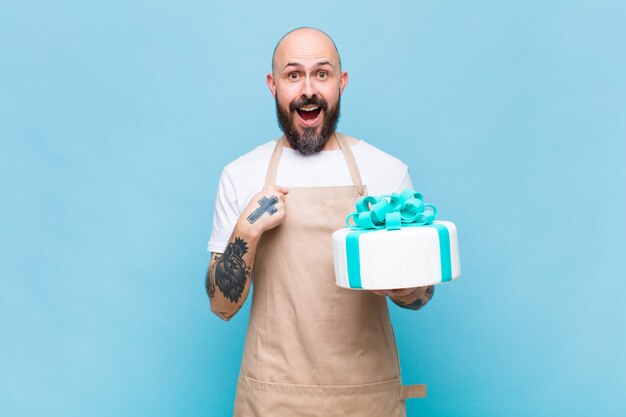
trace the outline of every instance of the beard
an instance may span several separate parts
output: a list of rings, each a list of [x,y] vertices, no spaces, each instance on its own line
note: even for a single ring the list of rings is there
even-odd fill
[[[304,155],[310,155],[321,151],[336,129],[339,118],[340,110],[340,98],[334,107],[329,108],[326,100],[317,98],[314,94],[311,98],[303,98],[292,101],[289,106],[289,111],[285,110],[279,103],[277,98],[275,98],[278,122],[279,126],[284,133],[290,147]],[[318,127],[304,127],[302,133],[299,133],[294,122],[298,108],[307,105],[318,105],[324,113],[323,122],[317,133]]]

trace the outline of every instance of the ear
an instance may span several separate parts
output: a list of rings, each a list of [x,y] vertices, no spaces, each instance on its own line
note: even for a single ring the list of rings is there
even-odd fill
[[[272,95],[275,97],[276,97],[276,87],[274,79],[272,74],[270,73],[268,73],[266,77],[266,83],[270,90]]]
[[[345,72],[342,72],[340,79],[340,95],[342,95],[344,89],[348,83],[348,73],[344,71]]]

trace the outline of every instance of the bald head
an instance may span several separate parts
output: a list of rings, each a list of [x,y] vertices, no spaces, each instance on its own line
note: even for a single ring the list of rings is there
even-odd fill
[[[318,152],[325,147],[336,128],[340,110],[340,98],[348,81],[348,74],[341,70],[341,63],[337,49],[331,38],[322,31],[307,27],[294,30],[286,34],[279,42],[274,51],[272,62],[272,73],[266,75],[266,82],[275,100],[279,125],[283,131],[290,147],[306,155]]]
[[[282,70],[287,65],[295,59],[306,57],[317,57],[321,59],[326,59],[336,68],[341,72],[341,60],[336,46],[333,40],[324,32],[314,28],[306,27],[302,27],[293,30],[284,35],[275,47],[272,59],[272,73]]]

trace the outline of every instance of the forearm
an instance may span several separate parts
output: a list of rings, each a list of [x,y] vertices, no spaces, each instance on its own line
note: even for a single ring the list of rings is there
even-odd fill
[[[208,270],[206,280],[206,287],[211,303],[211,308],[214,313],[224,320],[229,320],[243,305],[249,293],[256,250],[259,239],[264,232],[274,228],[285,221],[285,195],[289,192],[286,188],[275,186],[268,186],[254,196],[252,198],[241,214],[232,234],[226,249],[223,254],[213,254]]]
[[[206,288],[210,299],[211,309],[214,313],[224,320],[228,320],[237,313],[247,298],[249,292],[256,249],[260,234],[242,224],[238,223],[223,254],[214,253],[209,266],[206,279]]]
[[[407,309],[418,310],[428,303],[434,294],[434,287],[433,285],[425,287],[418,287],[411,293],[405,296],[397,297],[390,297],[393,302],[399,306]]]

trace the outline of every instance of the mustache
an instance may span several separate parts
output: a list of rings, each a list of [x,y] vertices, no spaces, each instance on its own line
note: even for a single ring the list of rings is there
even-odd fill
[[[326,100],[318,98],[316,95],[314,95],[310,97],[304,97],[295,100],[290,103],[289,108],[291,112],[295,112],[297,108],[308,105],[315,105],[319,106],[323,110],[328,110],[328,105]]]

